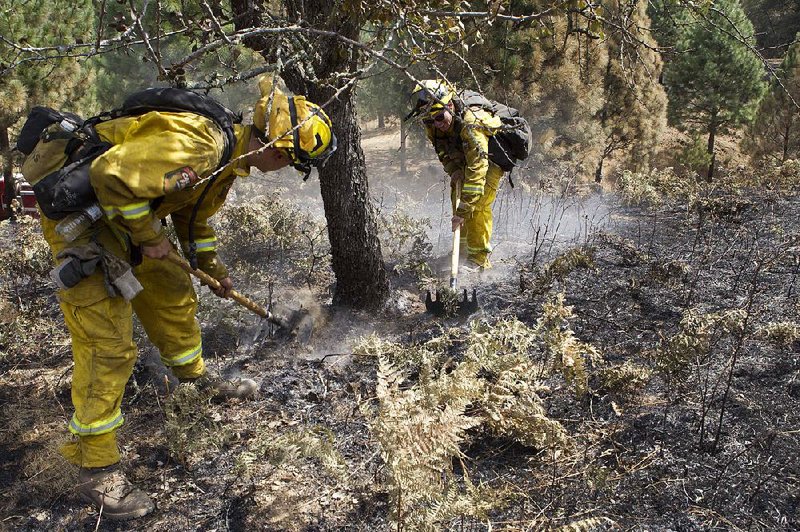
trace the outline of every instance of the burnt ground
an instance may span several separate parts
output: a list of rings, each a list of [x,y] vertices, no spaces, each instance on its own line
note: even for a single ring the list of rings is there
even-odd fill
[[[471,318],[491,321],[512,315],[533,326],[547,297],[562,291],[575,316],[570,325],[579,339],[598,348],[605,362],[589,368],[590,392],[576,396],[567,385],[555,383],[543,395],[550,417],[561,422],[573,441],[570,452],[554,453],[473,431],[463,449],[472,480],[507,488],[512,495],[483,521],[464,518],[440,527],[457,530],[541,530],[583,521],[583,529],[664,530],[790,530],[799,528],[800,342],[790,334],[767,334],[766,324],[798,320],[798,198],[752,193],[710,198],[701,211],[679,203],[652,209],[622,207],[609,197],[609,221],[572,242],[531,251],[516,246],[491,276],[465,275],[464,286],[478,286],[483,310]],[[269,251],[270,261],[259,260],[258,242],[244,242],[230,253],[244,292],[263,302],[273,281],[276,300],[309,306],[318,320],[312,345],[302,346],[278,335],[251,342],[259,323],[241,310],[202,291],[199,317],[203,326],[206,357],[212,369],[233,377],[244,373],[260,382],[258,399],[224,406],[212,403],[187,386],[167,397],[153,354],[140,334],[141,356],[123,402],[126,422],[119,434],[128,476],[155,498],[159,510],[144,519],[121,524],[105,520],[74,495],[75,471],[56,454],[71,412],[69,398],[70,358],[67,338],[52,291],[44,278],[48,266],[34,232],[5,226],[3,240],[26,248],[25,268],[9,269],[5,252],[0,321],[0,529],[15,530],[392,530],[387,470],[371,432],[368,405],[375,401],[376,360],[351,354],[355,338],[374,332],[393,340],[412,343],[439,333],[442,326],[467,327],[463,319],[435,320],[424,314],[415,277],[405,268],[393,276],[393,298],[379,314],[327,308],[332,278],[323,261],[309,271],[308,249],[291,240]],[[592,260],[559,268],[546,266],[576,245]],[[705,317],[740,309],[737,325]],[[699,317],[681,324],[688,311]],[[311,228],[295,219],[294,228]]]

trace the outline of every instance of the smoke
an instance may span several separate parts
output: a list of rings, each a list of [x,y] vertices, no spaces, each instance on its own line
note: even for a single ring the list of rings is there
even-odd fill
[[[594,232],[609,228],[611,208],[602,194],[575,194],[575,187],[569,184],[546,189],[528,174],[530,169],[515,171],[513,188],[507,177],[503,177],[493,207],[492,268],[475,277],[466,269],[462,270],[461,287],[503,282],[518,274],[520,264],[528,265],[534,260],[541,262],[568,248],[588,242]],[[400,172],[399,134],[388,132],[365,136],[364,143],[370,191],[377,213],[385,220],[392,213],[401,213],[417,220],[428,219],[427,237],[432,245],[434,257],[448,257],[452,244],[450,190],[449,180],[429,146],[425,146],[422,152],[408,153],[406,174]],[[328,301],[320,302],[312,291],[305,289],[288,289],[276,295],[281,301],[293,307],[306,309],[314,319],[314,335],[309,345],[295,347],[296,357],[313,360],[324,358],[329,364],[346,364],[354,346],[360,338],[377,331],[384,337],[403,331],[392,331],[393,325],[374,316],[343,309],[331,309]],[[324,222],[324,212],[316,171],[306,183],[292,169],[251,178],[267,189],[277,192]],[[394,290],[387,312],[410,316],[423,311],[415,288]],[[441,272],[442,281],[447,282],[448,273]],[[391,249],[391,243],[383,242],[384,250]]]

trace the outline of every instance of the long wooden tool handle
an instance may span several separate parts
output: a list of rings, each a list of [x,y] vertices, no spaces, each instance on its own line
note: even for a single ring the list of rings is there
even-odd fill
[[[450,288],[454,290],[457,288],[457,281],[459,262],[460,238],[460,225],[453,233],[453,240],[451,256]],[[454,203],[453,214],[455,215],[460,202],[460,187],[458,187],[457,195],[456,195]]]
[[[193,269],[189,263],[184,259],[176,254],[174,251],[170,251],[167,258],[190,274],[193,275],[212,288],[216,290],[222,287],[218,280],[217,280],[201,270]],[[263,318],[272,319],[271,313],[247,297],[232,289],[230,296],[235,301]]]

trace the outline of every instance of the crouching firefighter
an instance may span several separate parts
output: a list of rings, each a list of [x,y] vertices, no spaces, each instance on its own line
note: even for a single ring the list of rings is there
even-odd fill
[[[123,422],[122,396],[138,354],[133,337],[133,311],[165,364],[181,382],[193,382],[220,399],[248,397],[256,392],[255,382],[228,381],[208,373],[204,362],[200,328],[195,318],[197,299],[189,274],[165,258],[174,249],[161,221],[169,216],[184,252],[196,262],[197,266],[220,282],[219,297],[228,296],[234,284],[217,254],[217,238],[208,220],[222,205],[235,179],[249,175],[252,166],[265,173],[291,165],[306,173],[326,160],[336,148],[331,122],[321,108],[299,96],[291,96],[275,89],[271,78],[259,80],[262,97],[256,102],[252,125],[241,125],[238,117],[208,97],[176,89],[149,89],[131,96],[120,109],[83,121],[75,116],[45,108],[34,109],[20,135],[18,149],[28,155],[23,171],[33,185],[43,211],[42,228],[57,263],[52,275],[59,286],[58,298],[71,337],[74,365],[71,394],[74,412],[67,428],[75,437],[60,450],[69,461],[80,467],[78,493],[109,518],[128,519],[144,516],[155,508],[152,500],[129,482],[118,466],[121,459],[115,434]]]
[[[421,80],[412,91],[413,109],[405,119],[420,115],[427,136],[450,179],[453,210],[452,231],[461,226],[461,249],[466,248],[466,253],[459,253],[472,265],[481,269],[490,268],[491,240],[493,224],[492,208],[502,176],[529,155],[530,129],[527,122],[517,110],[487,99],[476,92],[467,90],[459,91],[443,79]]]

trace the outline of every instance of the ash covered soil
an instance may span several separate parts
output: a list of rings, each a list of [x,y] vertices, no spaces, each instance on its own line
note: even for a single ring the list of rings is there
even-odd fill
[[[665,530],[799,529],[800,341],[769,324],[798,320],[798,201],[772,194],[710,197],[698,207],[624,208],[609,194],[577,199],[539,195],[519,185],[498,198],[495,267],[491,272],[462,274],[462,286],[476,286],[482,309],[469,319],[491,322],[511,316],[533,326],[547,298],[562,291],[575,316],[569,323],[579,340],[597,347],[605,362],[589,368],[589,392],[577,396],[565,382],[553,382],[542,394],[550,418],[561,422],[574,443],[568,453],[532,448],[478,431],[469,433],[457,471],[466,467],[472,481],[508,487],[513,496],[485,520],[461,519],[440,525],[455,530],[540,530],[584,521],[584,529]],[[166,394],[166,376],[140,331],[140,358],[124,398],[125,426],[118,432],[127,475],[155,499],[158,511],[140,520],[118,524],[101,517],[72,492],[77,473],[57,455],[71,411],[69,392],[71,369],[69,343],[35,235],[24,237],[25,268],[11,270],[4,257],[0,310],[0,529],[17,530],[393,530],[388,471],[370,428],[370,406],[375,403],[377,361],[372,357],[352,355],[358,339],[372,333],[396,342],[412,344],[429,339],[449,327],[468,329],[468,319],[435,319],[424,313],[420,280],[408,266],[409,248],[389,252],[393,293],[381,312],[356,312],[328,307],[333,279],[324,257],[326,246],[313,222],[287,216],[302,235],[277,247],[252,240],[229,244],[228,258],[241,291],[260,301],[273,300],[309,309],[316,319],[313,341],[305,346],[279,334],[263,336],[256,317],[198,287],[205,356],[211,369],[231,377],[246,375],[259,381],[258,399],[223,405],[210,402],[191,386]],[[429,216],[427,260],[447,251],[438,220],[444,186],[430,182],[436,168],[429,162],[412,169],[413,191],[391,186],[392,176],[372,189],[384,214],[408,211],[413,218]],[[296,175],[268,179],[269,190],[295,186]],[[297,205],[315,210],[313,183],[307,184]],[[2,226],[4,247],[30,228]],[[575,250],[590,259],[563,266]],[[242,188],[237,197],[250,197],[252,189]],[[391,149],[372,156],[394,157]]]

